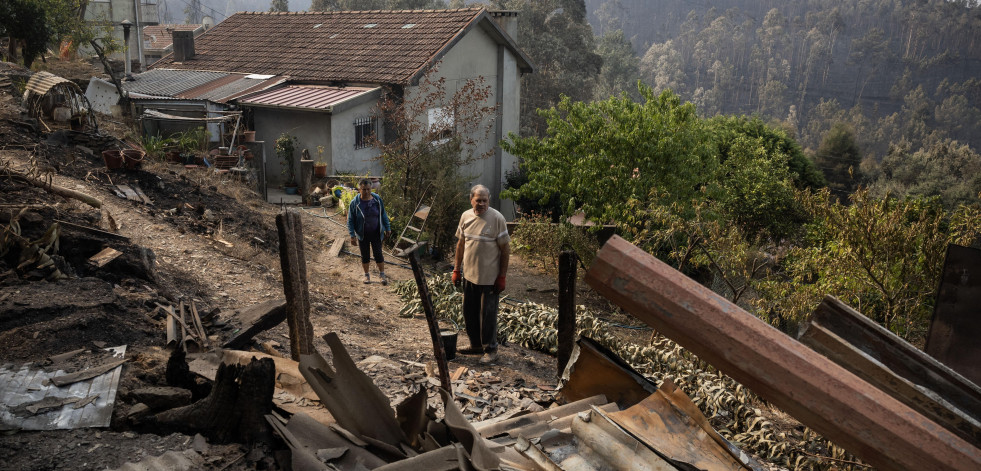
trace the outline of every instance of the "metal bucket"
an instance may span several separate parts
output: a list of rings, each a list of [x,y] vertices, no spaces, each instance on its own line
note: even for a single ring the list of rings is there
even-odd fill
[[[456,353],[458,333],[454,330],[444,328],[439,331],[441,341],[447,360],[455,359]]]

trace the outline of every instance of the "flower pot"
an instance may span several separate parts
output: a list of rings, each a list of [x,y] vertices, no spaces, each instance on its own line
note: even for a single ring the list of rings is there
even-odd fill
[[[255,131],[243,131],[242,134],[242,142],[255,142]]]
[[[284,186],[284,190],[286,194],[291,195],[296,195],[298,191],[298,187],[296,186]]]
[[[317,164],[315,163],[313,167],[314,173],[314,178],[326,178],[327,168],[326,164]]]
[[[140,167],[145,156],[145,152],[138,150],[132,149],[122,150],[122,154],[124,162],[124,166],[128,169],[136,169]]]
[[[123,167],[124,161],[122,151],[118,150],[107,150],[102,152],[102,155],[105,163],[108,170],[118,169]]]

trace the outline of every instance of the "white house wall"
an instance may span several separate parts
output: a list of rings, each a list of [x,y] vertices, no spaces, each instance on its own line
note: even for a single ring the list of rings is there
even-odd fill
[[[446,79],[446,95],[448,99],[469,80],[482,77],[484,86],[489,86],[491,90],[488,105],[493,105],[501,96],[501,138],[505,138],[509,132],[519,132],[520,75],[515,57],[509,49],[499,45],[479,27],[473,29],[456,44],[452,48],[440,61],[438,75]],[[498,162],[493,153],[488,158],[476,161],[462,171],[472,176],[471,184],[481,183],[489,187],[495,200],[503,188],[503,176],[516,166],[516,158],[500,149],[500,172],[495,171]],[[476,156],[500,146],[493,127],[491,132],[481,146],[474,151]],[[502,202],[495,205],[510,218],[513,213],[513,208],[510,202]],[[502,72],[498,72],[498,62],[499,49],[502,54]],[[409,93],[418,93],[418,89],[414,88]]]

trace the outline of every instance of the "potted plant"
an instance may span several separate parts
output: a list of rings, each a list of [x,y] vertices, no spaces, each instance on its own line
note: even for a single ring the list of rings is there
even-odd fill
[[[282,168],[282,172],[285,178],[283,187],[287,194],[296,194],[297,190],[297,186],[295,167],[295,159],[294,157],[296,145],[296,138],[286,133],[282,133],[276,141],[275,148],[278,157],[279,157]]]
[[[324,158],[324,146],[320,145],[321,146],[317,146],[318,155],[316,160],[313,166],[314,174],[315,178],[325,178],[327,171],[327,164]]]

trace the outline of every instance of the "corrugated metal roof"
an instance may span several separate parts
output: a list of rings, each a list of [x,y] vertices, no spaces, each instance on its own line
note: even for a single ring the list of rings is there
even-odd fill
[[[134,76],[134,81],[122,81],[122,88],[128,92],[137,94],[168,97],[174,97],[183,92],[231,75],[227,73],[164,69],[154,69]]]
[[[342,88],[336,87],[305,85],[293,85],[250,96],[239,102],[250,105],[313,109],[329,109],[345,101],[379,90],[379,88],[347,87]]]
[[[75,90],[81,94],[81,88],[76,84],[62,77],[46,72],[39,72],[30,77],[25,90],[40,95],[46,94],[50,89],[59,84],[66,83]]]
[[[177,96],[181,98],[209,100],[218,103],[223,103],[248,93],[261,91],[286,81],[284,77],[275,76],[270,78],[251,78],[247,75],[231,74],[229,76],[186,91]]]

